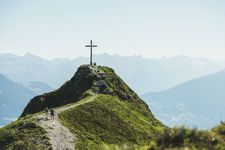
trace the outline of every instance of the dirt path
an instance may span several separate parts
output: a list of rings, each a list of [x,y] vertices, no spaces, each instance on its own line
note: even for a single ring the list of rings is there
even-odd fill
[[[81,103],[70,105],[63,107],[55,108],[55,119],[53,120],[46,120],[44,114],[37,116],[39,121],[39,125],[44,128],[47,132],[49,138],[53,148],[53,150],[75,150],[75,144],[76,146],[75,140],[76,142],[76,137],[68,129],[62,125],[61,124],[59,120],[58,115],[59,114],[62,112],[78,106],[92,101],[95,99],[96,95],[93,95],[91,98]]]

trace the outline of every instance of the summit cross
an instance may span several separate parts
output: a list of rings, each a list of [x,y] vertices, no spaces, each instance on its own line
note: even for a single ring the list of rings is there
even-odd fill
[[[92,47],[97,47],[97,45],[92,45],[92,40],[90,40],[90,45],[86,45],[85,47],[90,47],[90,65],[92,65]]]

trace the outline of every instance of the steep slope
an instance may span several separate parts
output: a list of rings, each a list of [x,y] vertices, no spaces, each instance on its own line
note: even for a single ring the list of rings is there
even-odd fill
[[[165,127],[155,118],[147,106],[115,73],[113,69],[106,67],[98,66],[82,65],[77,71],[73,77],[57,90],[34,98],[29,102],[19,120],[28,120],[25,118],[31,118],[33,124],[35,124],[35,132],[38,127],[46,132],[42,134],[47,137],[52,149],[56,149],[56,147],[66,147],[72,150],[76,147],[78,149],[102,149],[109,148],[109,149],[128,147],[142,147],[149,144],[149,141],[156,141],[159,136]],[[56,115],[54,121],[45,119],[43,111],[46,107],[55,109]],[[14,144],[18,142],[17,140],[12,140],[12,142],[1,144],[6,147]],[[43,149],[48,148],[50,145],[42,143]],[[24,145],[23,140],[21,145]],[[28,130],[27,133],[32,132]],[[5,130],[6,127],[1,130]],[[41,137],[38,134],[37,137]]]
[[[16,119],[21,113],[28,102],[32,97],[36,95],[36,93],[20,84],[14,82],[10,80],[1,74],[0,75],[0,126],[2,126]]]
[[[183,124],[187,126],[193,127],[195,126],[199,128],[207,128],[212,127],[219,123],[221,120],[225,120],[224,115],[225,117],[225,91],[224,93],[225,85],[225,70],[217,73],[199,78],[185,83],[163,92],[147,93],[141,97],[146,100],[153,109],[153,111],[160,120],[169,125],[181,125]]]

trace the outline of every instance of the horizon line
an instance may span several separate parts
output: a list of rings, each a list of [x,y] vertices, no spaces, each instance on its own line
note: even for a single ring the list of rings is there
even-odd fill
[[[216,60],[202,56],[198,57],[196,55],[196,57],[185,54],[179,54],[171,56],[167,56],[153,57],[144,57],[144,56],[140,54],[126,55],[121,55],[116,53],[112,54],[104,52],[104,53],[93,54],[93,56],[106,55],[112,56],[127,57],[141,57],[143,59],[155,60],[166,59],[172,59],[178,57],[186,57],[192,59],[204,59],[215,62],[220,63],[225,62],[225,59],[220,60]],[[14,55],[20,57],[26,57],[24,56],[29,55],[37,57],[50,61],[57,59],[61,59],[74,60],[80,58],[89,58],[89,56],[79,55],[80,56],[70,57],[57,57],[49,58],[35,54],[31,52],[26,52],[21,55],[21,54],[10,52],[0,52],[0,55]]]

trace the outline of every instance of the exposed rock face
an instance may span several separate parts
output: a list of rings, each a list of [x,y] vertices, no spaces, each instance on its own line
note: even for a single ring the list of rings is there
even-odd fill
[[[61,106],[67,104],[78,101],[85,96],[87,91],[91,91],[98,94],[108,94],[119,97],[120,99],[129,101],[138,105],[137,106],[138,108],[139,104],[145,105],[146,109],[148,108],[146,104],[124,83],[120,77],[116,75],[113,69],[107,67],[99,66],[82,65],[78,69],[74,76],[68,81],[58,89],[52,92],[42,95],[36,97],[31,100],[26,107],[22,115],[23,116],[27,114],[32,114],[43,110],[47,107],[49,108]]]

